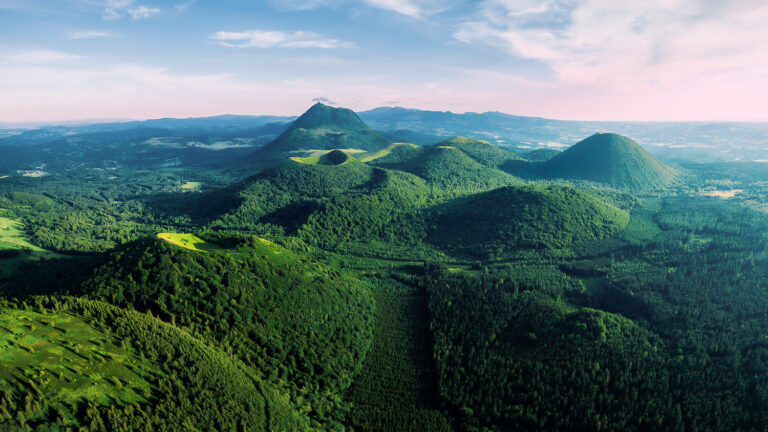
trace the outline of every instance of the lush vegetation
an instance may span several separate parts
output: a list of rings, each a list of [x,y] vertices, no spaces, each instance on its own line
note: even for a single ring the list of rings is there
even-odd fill
[[[65,430],[80,427],[97,430],[305,430],[309,423],[288,405],[288,398],[254,376],[238,361],[210,347],[177,328],[146,315],[127,311],[104,303],[72,298],[57,299],[33,298],[22,303],[8,302],[4,305],[4,322],[21,319],[26,330],[11,329],[12,342],[25,331],[25,338],[40,336],[25,351],[11,372],[14,378],[2,380],[4,390],[0,405],[0,426],[10,430]],[[58,356],[65,361],[52,361],[51,355]]]
[[[442,412],[436,390],[436,380],[430,347],[431,341],[427,318],[426,292],[412,282],[400,281],[382,275],[371,280],[377,307],[375,315],[374,343],[363,365],[361,372],[346,395],[353,404],[346,422],[357,431],[424,431],[447,432],[453,430],[446,414]]]
[[[497,259],[503,258],[520,249],[538,250],[564,254],[569,254],[573,245],[587,241],[608,238],[623,229],[629,223],[629,215],[624,211],[599,201],[591,196],[571,187],[552,186],[536,187],[507,187],[454,200],[431,209],[429,240],[445,249],[461,255]]]
[[[598,134],[557,155],[542,151],[521,156],[483,141],[456,137],[433,145],[393,144],[365,126],[353,112],[317,105],[254,158],[265,165],[279,159],[271,168],[235,178],[232,171],[104,169],[60,170],[44,178],[2,178],[0,194],[0,430],[485,431],[710,431],[759,431],[768,429],[768,317],[768,215],[766,173],[755,165],[689,165],[686,177],[653,159],[631,140],[611,134]]]
[[[378,150],[386,147],[391,143],[384,135],[370,128],[352,111],[348,109],[330,107],[321,103],[317,103],[295,121],[276,139],[259,151],[264,155],[285,153],[292,151],[345,149]]]
[[[637,191],[649,191],[667,188],[681,175],[676,170],[660,162],[635,142],[625,136],[609,133],[597,133],[545,161],[531,166],[512,165],[512,172],[518,172],[551,178],[582,179]]]
[[[263,378],[279,386],[286,386],[296,400],[308,404],[321,419],[335,396],[349,385],[369,347],[373,305],[370,294],[359,281],[347,277],[332,268],[309,261],[267,240],[251,236],[237,237],[212,237],[208,240],[221,246],[192,250],[157,239],[142,240],[124,245],[107,254],[81,285],[82,293],[89,297],[108,301],[114,305],[149,313],[188,331],[255,368]]]

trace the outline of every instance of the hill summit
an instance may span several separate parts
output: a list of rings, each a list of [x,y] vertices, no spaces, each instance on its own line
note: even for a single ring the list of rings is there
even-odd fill
[[[265,146],[263,150],[270,153],[276,153],[306,150],[359,149],[369,151],[378,150],[386,147],[391,143],[384,135],[368,127],[352,110],[328,106],[318,102],[296,120],[277,138]]]
[[[615,187],[639,190],[657,189],[668,185],[675,180],[677,173],[673,168],[660,162],[633,140],[624,136],[612,133],[597,133],[579,142],[543,164],[543,172],[546,176],[563,178],[588,180],[608,184]]]

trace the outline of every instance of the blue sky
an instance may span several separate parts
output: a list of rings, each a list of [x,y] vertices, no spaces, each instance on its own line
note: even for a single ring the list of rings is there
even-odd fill
[[[0,122],[204,116],[222,114],[299,114],[319,98],[358,110],[388,105],[451,111],[495,111],[567,119],[616,120],[768,120],[766,77],[768,73],[768,8],[762,1],[662,0],[631,1],[585,0],[443,0],[302,0],[274,1],[234,0],[0,0]]]

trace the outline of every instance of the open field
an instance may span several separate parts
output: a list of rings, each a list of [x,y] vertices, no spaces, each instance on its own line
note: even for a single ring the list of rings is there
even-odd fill
[[[359,155],[358,159],[363,162],[368,162],[377,159],[381,158],[388,155],[396,148],[402,146],[406,146],[414,148],[418,148],[418,146],[414,144],[408,143],[394,143],[383,149],[377,151],[369,152]]]
[[[39,252],[44,250],[29,242],[25,233],[24,233],[22,224],[17,220],[7,217],[0,217],[0,250],[9,249],[25,249]]]
[[[19,266],[27,262],[61,258],[64,257],[62,255],[43,249],[29,242],[22,225],[18,220],[8,217],[0,217],[0,279],[12,276]]]
[[[40,399],[26,415],[27,422],[42,419],[52,409],[71,419],[75,418],[73,412],[81,402],[102,405],[123,405],[146,402],[151,396],[152,388],[146,379],[159,373],[152,364],[139,358],[128,346],[122,344],[115,336],[98,330],[79,317],[66,312],[44,313],[13,309],[0,310],[0,391],[7,392],[14,400],[24,400],[26,394],[32,393],[34,397]]]
[[[733,198],[737,194],[743,192],[743,189],[733,189],[731,190],[718,190],[706,191],[702,192],[702,195],[707,196],[723,198]]]
[[[181,189],[185,191],[195,191],[200,189],[203,183],[201,182],[192,181],[188,181],[186,182],[180,186]]]
[[[170,243],[190,250],[206,252],[210,252],[220,250],[224,250],[220,246],[207,242],[191,234],[177,233],[158,233],[157,237]]]

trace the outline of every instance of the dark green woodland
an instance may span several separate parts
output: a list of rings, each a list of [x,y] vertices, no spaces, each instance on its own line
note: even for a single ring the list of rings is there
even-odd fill
[[[142,132],[92,131],[52,153],[46,176],[9,175],[0,179],[0,431],[422,431],[426,432],[609,431],[765,431],[768,425],[768,176],[763,165],[747,162],[662,162],[628,137],[599,132],[563,151],[501,147],[480,138],[438,137],[430,130],[376,132],[351,111],[317,104],[293,123],[249,123],[236,131],[260,137],[259,147],[214,159],[191,154],[173,167],[147,163],[118,144],[160,136],[182,136],[170,119]],[[66,139],[29,133],[0,144],[0,153],[16,154],[21,164],[38,156],[18,150]],[[225,118],[201,128],[184,129],[189,136],[227,137]],[[88,168],[68,166],[65,160],[91,161]],[[70,155],[79,142],[91,151]]]

